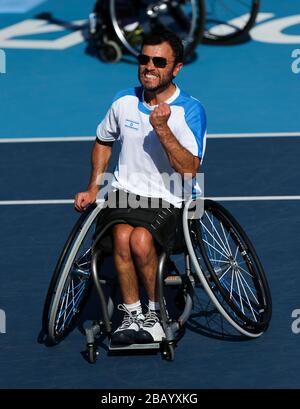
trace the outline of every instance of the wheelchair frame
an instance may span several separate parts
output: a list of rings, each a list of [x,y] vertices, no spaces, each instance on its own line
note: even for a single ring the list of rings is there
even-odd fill
[[[101,61],[114,63],[119,61],[122,57],[123,52],[131,54],[135,57],[139,55],[142,38],[142,34],[162,27],[176,32],[183,42],[186,61],[193,56],[194,50],[202,38],[205,18],[205,9],[204,0],[159,0],[152,2],[143,2],[139,0],[133,4],[128,3],[126,7],[123,0],[98,0],[95,5],[94,10],[89,16],[89,39],[94,43],[96,52]],[[129,15],[130,5],[135,14]],[[138,28],[128,28],[136,23]],[[130,16],[130,24],[128,20]]]
[[[143,344],[135,344],[128,346],[109,346],[110,350],[149,349],[161,349],[163,358],[173,361],[175,354],[175,347],[182,334],[183,326],[190,319],[194,304],[195,289],[199,287],[206,292],[210,299],[224,319],[243,336],[255,338],[263,334],[268,327],[272,312],[272,302],[269,287],[262,266],[248,237],[236,220],[223,206],[211,200],[198,199],[204,203],[204,214],[200,219],[193,210],[197,201],[191,199],[185,203],[182,215],[182,224],[185,243],[174,254],[184,254],[185,270],[182,274],[168,255],[164,252],[160,255],[157,274],[156,289],[161,311],[161,320],[166,336],[161,343]],[[61,341],[75,326],[87,300],[93,283],[99,297],[102,315],[102,320],[94,323],[91,328],[86,328],[87,360],[92,363],[96,361],[98,353],[95,339],[104,332],[110,335],[112,330],[111,321],[114,309],[113,299],[106,297],[102,287],[108,282],[99,274],[99,262],[102,256],[97,244],[101,237],[113,224],[126,222],[120,219],[108,224],[93,240],[75,261],[80,248],[103,206],[103,201],[89,208],[80,218],[73,229],[59,259],[48,290],[43,313],[43,327],[48,339],[48,344],[55,344]],[[177,319],[169,317],[165,303],[165,290],[166,286],[177,286],[184,304]]]
[[[227,45],[240,43],[249,40],[249,30],[254,26],[260,8],[260,0],[249,0],[242,2],[238,0],[229,0],[220,2],[219,0],[159,0],[148,2],[139,0],[132,5],[137,14],[134,19],[138,24],[139,30],[126,31],[126,25],[123,21],[122,11],[124,7],[123,0],[98,0],[95,5],[94,10],[89,16],[89,39],[94,43],[97,55],[102,61],[114,63],[120,60],[124,51],[136,57],[140,50],[141,33],[157,26],[162,26],[176,32],[182,39],[185,50],[185,61],[193,60],[194,50],[201,41],[206,44]],[[186,11],[189,15],[184,14],[183,6],[188,6]],[[138,9],[142,3],[142,12]],[[124,11],[128,12],[128,6]]]

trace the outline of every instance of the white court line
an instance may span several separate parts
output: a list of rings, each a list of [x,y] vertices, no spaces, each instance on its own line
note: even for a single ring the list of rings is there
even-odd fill
[[[79,137],[44,137],[38,138],[40,137],[34,138],[0,138],[0,143],[18,143],[39,142],[75,142],[90,141],[94,141],[96,138],[96,136],[83,136]]]
[[[221,197],[206,197],[206,199],[211,199],[217,201],[294,201],[300,200],[300,195],[288,195],[284,196],[243,196]],[[14,200],[0,201],[0,206],[3,205],[41,205],[64,204],[73,204],[75,199],[60,199],[58,200]]]
[[[287,195],[285,196],[243,196],[223,197],[206,197],[206,199],[211,199],[217,201],[275,201],[296,200],[300,200],[300,195]]]
[[[54,204],[72,204],[74,203],[74,199],[60,199],[58,200],[14,200],[0,201],[0,205],[42,205],[47,204],[45,205]]]
[[[14,143],[45,142],[75,142],[94,141],[97,136],[80,136],[76,137],[72,136],[70,137],[48,137],[26,138],[0,138],[0,143]],[[231,138],[235,139],[244,138],[265,138],[288,137],[300,137],[300,132],[288,132],[274,133],[269,132],[267,133],[232,133],[208,134],[207,137],[209,139],[227,139]]]
[[[268,132],[270,133],[237,133],[217,134],[208,134],[208,138],[213,139],[217,139],[238,138],[267,138],[286,137],[300,137],[300,133],[298,132],[285,132],[279,133],[273,132],[275,133]]]

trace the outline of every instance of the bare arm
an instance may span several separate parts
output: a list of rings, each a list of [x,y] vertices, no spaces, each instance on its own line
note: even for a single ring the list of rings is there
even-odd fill
[[[97,139],[95,142],[92,152],[91,162],[92,168],[90,179],[87,191],[94,191],[98,192],[101,179],[102,175],[106,172],[111,155],[112,151],[112,142],[101,142]]]
[[[172,132],[167,123],[171,113],[170,107],[165,103],[161,103],[158,107],[154,109],[150,116],[150,121],[156,133],[159,138],[161,143],[167,154],[170,161],[171,165],[176,171],[182,175],[186,174],[190,174],[193,176],[195,176],[200,165],[200,159],[196,156],[195,156],[180,144]]]
[[[109,161],[111,156],[112,150],[112,142],[102,142],[97,139],[94,144],[92,152],[91,163],[92,167],[90,179],[87,190],[88,191],[76,193],[74,207],[79,211],[84,211],[87,206],[95,202],[96,198],[101,182],[102,176],[107,169]]]

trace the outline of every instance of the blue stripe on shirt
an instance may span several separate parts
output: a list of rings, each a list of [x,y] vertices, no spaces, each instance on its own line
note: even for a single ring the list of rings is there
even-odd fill
[[[151,110],[146,107],[143,103],[143,87],[139,86],[139,87],[125,89],[117,93],[114,98],[113,101],[114,102],[123,97],[128,96],[135,96],[138,100],[138,108],[140,112],[142,112],[147,115],[150,115],[151,111]]]
[[[206,131],[206,116],[204,108],[200,102],[183,91],[181,91],[179,97],[170,105],[175,105],[183,107],[185,114],[185,119],[187,124],[191,130],[196,140],[198,148],[198,157],[201,158],[203,154],[203,142]]]

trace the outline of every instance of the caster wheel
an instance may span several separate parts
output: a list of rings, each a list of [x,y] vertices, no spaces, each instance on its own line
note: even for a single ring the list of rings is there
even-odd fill
[[[89,363],[95,363],[99,354],[95,345],[93,344],[89,344],[88,343],[86,352],[87,354],[87,358]]]
[[[175,344],[172,342],[164,342],[161,347],[162,353],[162,358],[168,361],[173,361],[175,357]]]
[[[103,45],[99,48],[98,54],[100,59],[104,62],[111,63],[115,63],[119,62],[122,57],[122,52],[120,46],[114,41],[110,40],[106,40]]]

